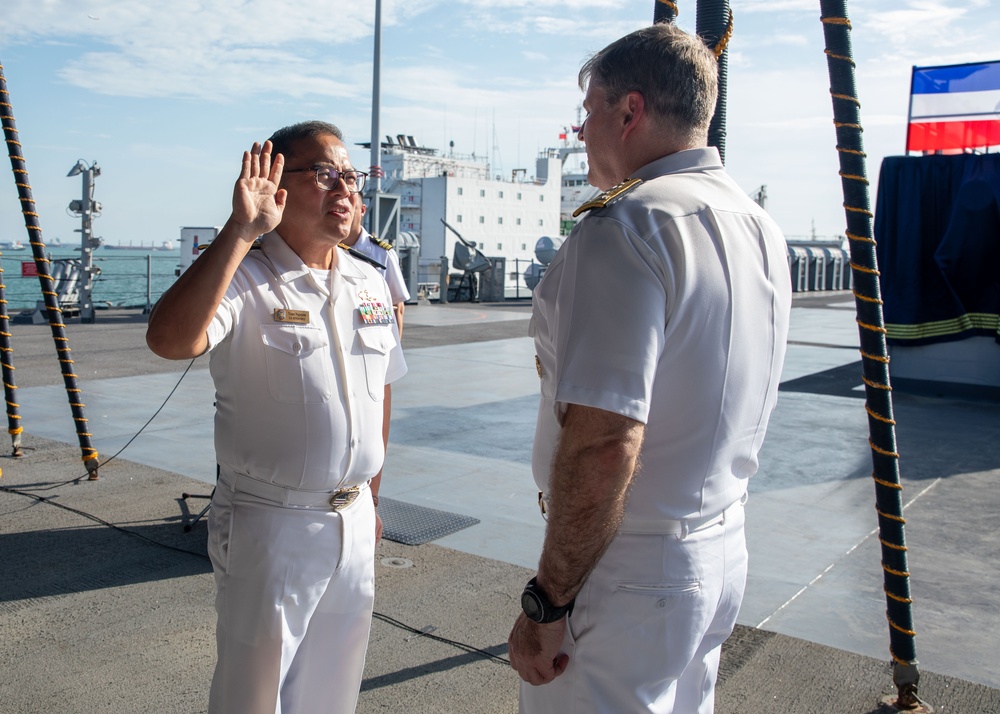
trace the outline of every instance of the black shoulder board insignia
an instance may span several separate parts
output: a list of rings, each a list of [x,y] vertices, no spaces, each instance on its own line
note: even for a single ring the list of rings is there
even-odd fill
[[[594,199],[582,205],[575,210],[573,214],[574,218],[587,211],[597,208],[602,208],[609,203],[623,195],[637,185],[642,183],[642,179],[636,178],[630,178],[604,192]]]
[[[378,261],[343,243],[339,243],[338,246],[354,257],[367,263],[381,270],[385,270],[387,267]]]
[[[394,248],[393,244],[381,239],[371,235],[371,240],[377,245],[383,249],[387,251],[391,250]]]

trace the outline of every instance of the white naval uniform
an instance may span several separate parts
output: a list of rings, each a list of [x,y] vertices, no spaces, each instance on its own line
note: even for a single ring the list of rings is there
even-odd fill
[[[356,250],[386,266],[385,270],[379,270],[385,278],[388,285],[393,305],[405,302],[411,298],[400,265],[398,255],[395,250],[383,248],[374,241],[366,229],[362,228],[357,241],[352,247]]]
[[[742,598],[747,563],[742,506],[777,392],[788,327],[790,284],[783,235],[771,219],[724,173],[716,148],[681,151],[652,162],[632,175],[644,181],[588,216],[572,231],[534,291],[532,329],[539,361],[541,397],[533,456],[533,472],[540,491],[546,490],[566,404],[579,404],[621,414],[646,424],[639,471],[631,484],[623,526],[577,596],[563,648],[570,658],[566,672],[549,684],[535,687],[522,683],[521,712],[704,714],[712,712],[720,646],[732,631]]]
[[[211,689],[209,712],[249,714],[305,714],[353,711],[359,690],[373,604],[375,513],[366,482],[380,470],[384,456],[382,425],[384,386],[406,373],[395,324],[371,324],[362,319],[359,305],[380,303],[391,317],[388,288],[373,267],[340,251],[333,271],[310,270],[275,232],[243,260],[208,331],[211,354],[210,367],[216,389],[215,443],[220,475],[209,518],[209,550],[216,579],[218,661]],[[361,484],[361,497],[338,512],[329,507],[330,492]]]

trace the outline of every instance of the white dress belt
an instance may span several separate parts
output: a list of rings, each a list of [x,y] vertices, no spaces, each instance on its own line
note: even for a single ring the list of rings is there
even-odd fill
[[[339,510],[352,504],[368,485],[368,482],[335,490],[321,491],[310,491],[295,489],[261,481],[245,475],[221,470],[218,481],[232,490],[245,493],[286,507],[319,508],[328,508]]]
[[[736,509],[742,509],[747,498],[745,494],[741,499],[731,505],[721,512],[716,514],[694,519],[669,519],[663,518],[645,519],[626,516],[619,529],[619,533],[684,536],[725,522],[731,518]]]

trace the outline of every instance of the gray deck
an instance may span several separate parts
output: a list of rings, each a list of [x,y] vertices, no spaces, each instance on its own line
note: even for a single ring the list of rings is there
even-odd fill
[[[887,627],[879,555],[853,301],[848,293],[797,296],[779,400],[747,506],[751,574],[737,632],[727,649],[718,698],[720,712],[868,711],[890,687]],[[525,304],[408,306],[404,339],[410,373],[394,387],[392,429],[382,494],[397,501],[479,519],[478,523],[419,547],[382,543],[377,610],[387,616],[502,656],[521,581],[537,561],[544,526],[537,509],[529,462],[538,388]],[[1000,413],[995,402],[897,394],[894,403],[903,478],[914,614],[924,696],[942,711],[1000,711],[1000,677],[995,666],[1000,625],[999,532],[992,523],[1000,508]],[[177,384],[184,365],[164,362],[144,353],[142,316],[98,315],[97,325],[71,326],[71,339],[94,441],[103,460],[119,451],[151,417],[175,387],[176,391],[147,429],[102,474],[102,481],[57,489],[58,501],[145,530],[153,537],[203,550],[203,529],[180,535],[176,497],[182,490],[209,490],[215,476],[212,443],[212,389],[204,358]],[[200,711],[212,662],[210,576],[184,554],[157,554],[155,560],[172,575],[121,582],[109,562],[101,563],[102,575],[79,573],[91,586],[59,586],[30,561],[22,566],[43,584],[0,584],[0,658],[17,663],[0,674],[0,701],[24,701],[29,684],[49,704],[15,711],[45,711],[88,679],[63,680],[44,669],[87,660],[88,641],[36,649],[20,623],[45,640],[47,617],[67,628],[70,617],[56,601],[84,598],[98,617],[121,596],[142,622],[154,601],[151,632],[173,619],[191,617],[200,624],[188,642],[159,641],[164,660],[180,656],[172,647],[195,651],[197,663],[180,709],[157,704],[137,711]],[[360,711],[514,711],[512,674],[494,660],[422,637],[377,618]],[[0,459],[6,487],[70,478],[76,439],[46,326],[18,325],[13,329],[18,397],[28,442],[38,445],[24,460]],[[0,543],[32,553],[32,542],[49,539],[57,550],[114,547],[126,537],[12,494],[0,493]],[[200,603],[177,605],[178,589],[197,590]],[[111,633],[129,643],[146,638],[138,624],[135,631]],[[119,510],[97,496],[103,489],[116,494]],[[838,695],[830,694],[831,682],[843,682]],[[121,686],[108,684],[108,702]],[[794,669],[787,657],[807,658]],[[181,677],[175,663],[167,676]]]

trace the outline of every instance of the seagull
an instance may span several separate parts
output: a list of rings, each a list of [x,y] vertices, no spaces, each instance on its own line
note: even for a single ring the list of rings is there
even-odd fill
[[[88,18],[92,20],[98,21],[101,18],[88,14]]]

